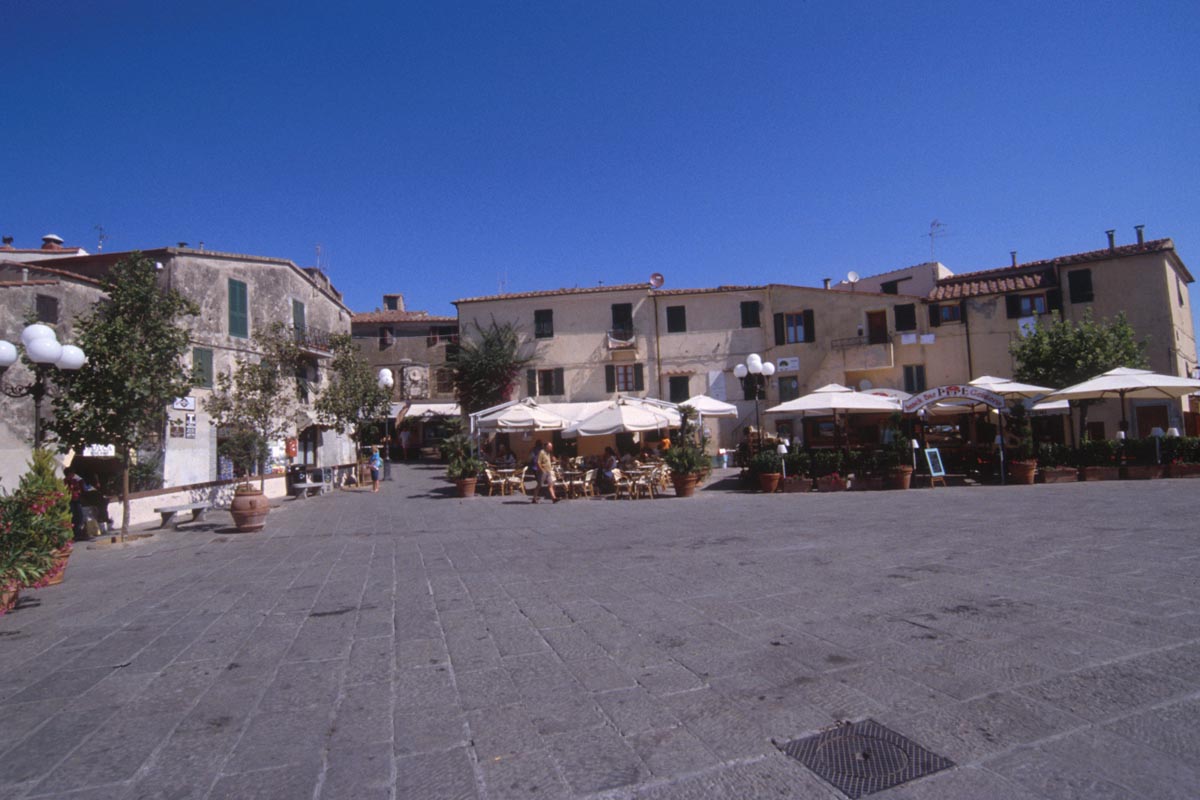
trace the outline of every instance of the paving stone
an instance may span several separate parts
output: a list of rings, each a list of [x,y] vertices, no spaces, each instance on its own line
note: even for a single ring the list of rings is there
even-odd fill
[[[416,755],[397,759],[395,763],[396,775],[395,794],[397,798],[422,798],[426,800],[478,800],[473,766],[465,748]]]
[[[610,790],[634,785],[645,777],[646,767],[622,738],[611,729],[602,727],[589,730],[562,734],[547,738],[547,746],[568,784],[577,795]]]
[[[91,739],[97,730],[118,709],[110,706],[76,710],[69,707],[52,715],[39,727],[34,730],[17,744],[0,754],[0,786],[44,778],[74,747]]]
[[[222,776],[208,795],[209,800],[292,800],[303,797],[312,797],[317,780],[317,769],[311,765],[296,764],[289,766],[263,769]]]
[[[681,726],[646,730],[628,738],[634,751],[654,776],[661,777],[686,774],[702,770],[717,761],[715,755],[696,737]]]
[[[109,721],[92,736],[87,737],[55,770],[38,784],[35,791],[39,793],[51,793],[73,791],[94,785],[114,783],[129,780],[182,719],[182,713],[164,713],[149,715],[132,715],[123,711]]]
[[[319,759],[322,747],[330,727],[330,711],[319,706],[299,709],[259,713],[252,717],[224,768],[227,773],[247,772],[268,767],[309,763]]]
[[[280,666],[274,680],[261,700],[260,709],[267,712],[313,707],[332,707],[338,693],[338,682],[345,669],[345,662],[338,660],[324,661],[285,663]]]
[[[1106,726],[1107,730],[1132,740],[1180,758],[1185,764],[1200,765],[1200,698],[1193,697],[1186,700],[1125,717]]]
[[[479,763],[483,764],[495,760],[502,760],[541,749],[544,744],[523,704],[519,703],[472,712],[467,717],[471,742]]]
[[[534,750],[510,756],[499,756],[480,762],[480,770],[489,800],[565,800],[573,796],[549,752],[542,750]]]
[[[443,708],[429,707],[418,710],[397,710],[394,716],[394,751],[399,757],[435,752],[442,752],[467,745],[469,741],[464,717],[456,707],[451,706]]]
[[[372,683],[390,679],[395,659],[395,642],[390,636],[379,636],[354,639],[347,667],[345,679],[345,684]]]
[[[346,687],[337,705],[330,733],[331,740],[338,743],[371,743],[383,741],[391,742],[393,734],[393,716],[391,687],[390,683],[365,683]]]
[[[1057,706],[1086,719],[1097,721],[1106,719],[1118,713],[1183,694],[1189,690],[1187,684],[1149,671],[1131,662],[1116,662],[1059,676],[1021,690],[1023,694]]]
[[[368,743],[357,743],[350,747],[331,748],[327,758],[327,764],[321,788],[321,797],[336,798],[356,798],[378,795],[379,790],[390,791],[392,782],[393,756],[391,741]]]

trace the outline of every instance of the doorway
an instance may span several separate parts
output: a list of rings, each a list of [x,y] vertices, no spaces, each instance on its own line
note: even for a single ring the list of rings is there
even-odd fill
[[[887,315],[887,311],[872,311],[867,313],[867,322],[868,344],[886,344],[889,340],[888,334]]]

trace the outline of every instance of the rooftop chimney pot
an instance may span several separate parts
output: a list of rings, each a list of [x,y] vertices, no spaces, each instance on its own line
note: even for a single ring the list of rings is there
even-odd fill
[[[1014,251],[1010,251],[1011,263],[1012,267],[1016,267],[1018,263],[1017,256],[1017,250],[1012,250]]]
[[[42,237],[42,250],[58,250],[62,249],[63,239],[55,234],[51,233]]]
[[[1108,240],[1108,246],[1110,250],[1115,250],[1115,229],[1105,230]]]
[[[1135,227],[1137,242],[1139,245],[1144,244],[1144,227],[1146,226],[1140,224],[1133,227]]]
[[[823,278],[823,286],[826,290],[830,289],[831,283],[831,278]]]
[[[184,241],[181,241],[177,242],[177,247],[181,249],[187,248],[188,246],[188,242]]]

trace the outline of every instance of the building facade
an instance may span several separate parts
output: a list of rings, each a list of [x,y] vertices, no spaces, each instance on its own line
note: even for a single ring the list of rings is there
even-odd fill
[[[417,400],[453,403],[455,395],[448,359],[458,344],[458,317],[428,315],[425,311],[407,311],[401,294],[386,294],[382,309],[354,314],[351,320],[352,336],[359,351],[375,370],[387,369],[393,373],[393,402],[399,403]]]

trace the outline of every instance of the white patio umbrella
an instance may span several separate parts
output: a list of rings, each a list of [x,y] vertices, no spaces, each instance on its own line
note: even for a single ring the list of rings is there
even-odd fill
[[[1007,400],[1016,399],[1035,399],[1052,393],[1054,389],[1020,382],[1011,379],[999,378],[991,376],[981,376],[970,381],[970,385],[976,386],[987,389],[1002,396]]]
[[[1121,430],[1127,430],[1126,399],[1131,398],[1179,399],[1200,389],[1200,380],[1160,374],[1147,370],[1120,367],[1109,371],[1086,381],[1060,390],[1050,395],[1047,400],[1077,400],[1119,398],[1121,405]]]
[[[726,417],[737,418],[739,414],[738,408],[732,404],[717,400],[706,395],[696,395],[682,402],[680,406],[686,405],[694,408],[700,418],[707,417]]]
[[[829,384],[796,399],[766,409],[765,413],[790,414],[797,416],[835,416],[839,414],[870,413],[888,413],[901,410],[900,402],[894,398],[865,392],[857,392],[838,384]]]
[[[531,398],[524,399],[480,412],[475,417],[475,424],[480,431],[544,430],[560,430],[568,426],[568,420],[549,410],[541,407]]]
[[[681,421],[678,412],[665,406],[653,405],[623,398],[612,402],[598,412],[578,421],[563,431],[563,435],[568,437],[579,436],[599,436],[625,432],[640,432],[678,427]]]

